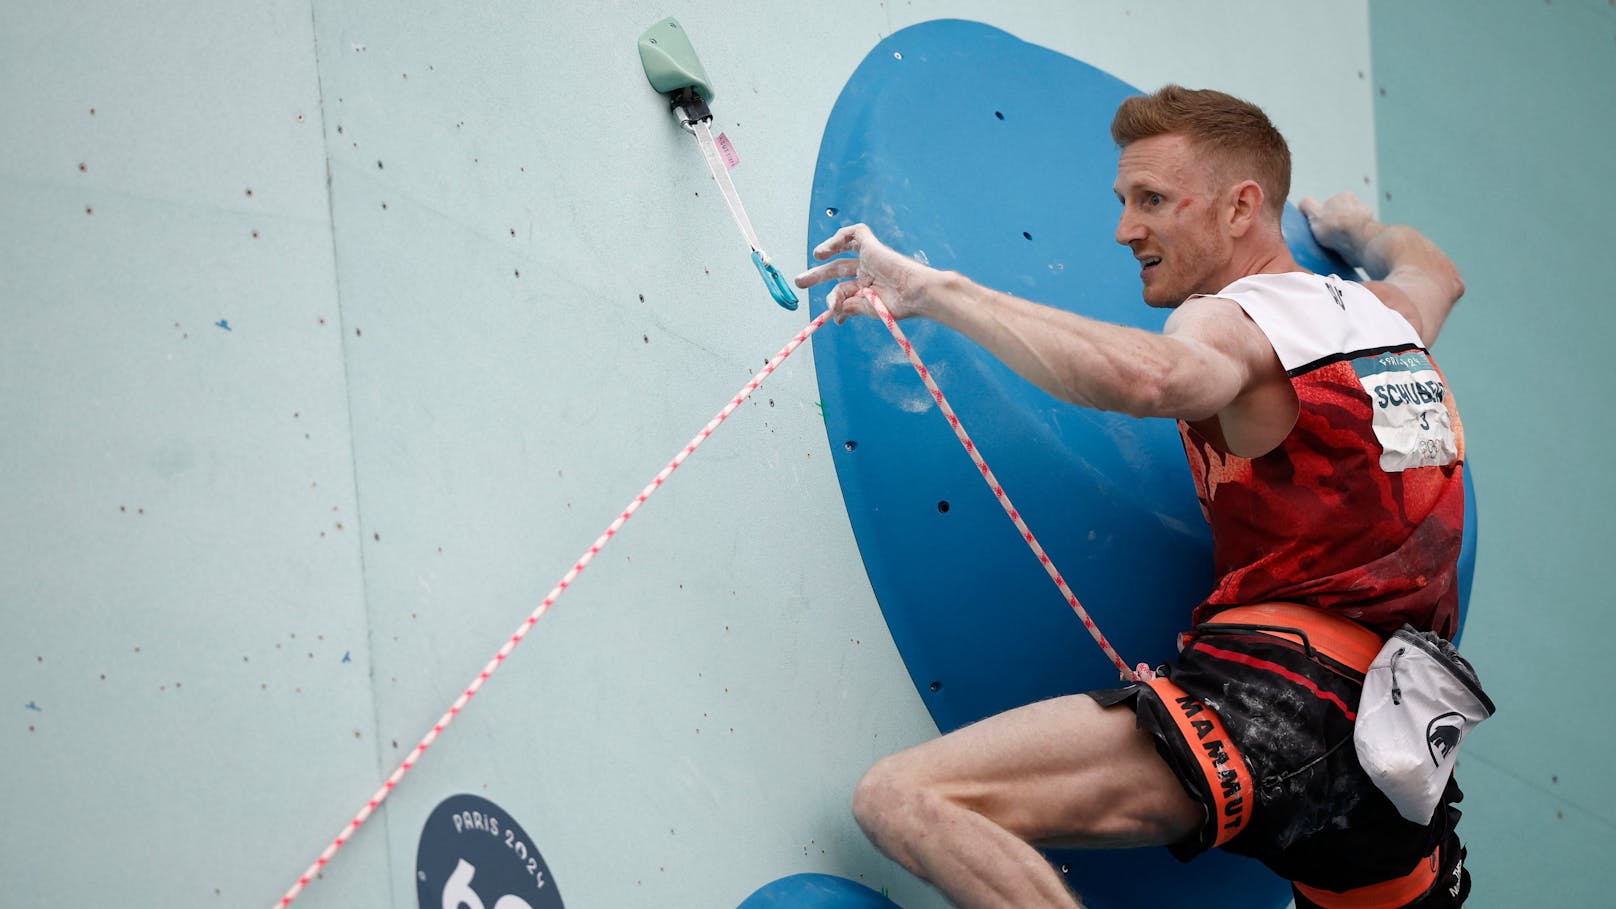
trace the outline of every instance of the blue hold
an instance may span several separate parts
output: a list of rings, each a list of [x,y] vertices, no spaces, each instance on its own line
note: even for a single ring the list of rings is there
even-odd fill
[[[815,173],[807,231],[810,247],[844,225],[864,221],[893,248],[990,286],[1106,321],[1159,331],[1166,314],[1143,305],[1135,262],[1113,239],[1119,209],[1111,189],[1118,154],[1108,129],[1117,104],[1138,90],[1094,67],[979,23],[945,19],[905,28],[876,45],[847,82],[826,124]],[[1117,670],[1103,657],[1010,524],[886,331],[876,320],[856,320],[815,337],[814,352],[829,439],[852,529],[880,607],[921,697],[943,732],[1032,701],[1118,684]],[[1076,408],[1050,397],[950,329],[917,319],[905,327],[1011,497],[1091,614],[1125,659],[1158,663],[1173,657],[1175,636],[1212,584],[1210,541],[1174,424]],[[1050,854],[1093,908],[1114,909],[1146,903],[1217,909],[1280,909],[1290,900],[1289,887],[1255,862],[1215,851],[1184,867],[1162,849]],[[1346,264],[1316,245],[1298,211],[1287,210],[1286,235],[1303,267],[1351,276]],[[1468,594],[1474,554],[1473,509],[1467,517],[1460,591]],[[810,293],[810,313],[824,311],[824,286]]]
[[[777,880],[759,889],[741,903],[738,909],[899,909],[895,903],[871,889],[855,882],[831,875],[807,873],[794,875]]]
[[[1312,233],[1306,218],[1295,206],[1286,203],[1281,222],[1282,233],[1298,265],[1307,270],[1319,274],[1333,274],[1351,280],[1358,280],[1357,273],[1338,253],[1319,244]]]

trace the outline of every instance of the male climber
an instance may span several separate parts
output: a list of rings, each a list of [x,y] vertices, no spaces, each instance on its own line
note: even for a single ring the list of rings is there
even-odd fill
[[[1305,272],[1294,261],[1280,231],[1290,178],[1289,147],[1260,108],[1222,93],[1170,87],[1123,102],[1111,126],[1120,154],[1114,190],[1123,207],[1115,237],[1138,259],[1146,304],[1174,309],[1160,334],[1096,321],[979,286],[957,273],[934,270],[883,245],[864,224],[843,228],[814,250],[823,263],[796,278],[802,288],[833,280],[827,304],[838,320],[873,313],[872,292],[899,318],[928,317],[966,334],[1038,386],[1075,404],[1139,416],[1176,418],[1214,543],[1216,585],[1191,618],[1178,658],[1161,680],[1044,701],[1005,712],[878,762],[856,788],[854,816],[879,848],[963,907],[1077,907],[1077,899],[1035,847],[1129,847],[1162,843],[1183,861],[1213,847],[1256,857],[1293,884],[1298,907],[1460,907],[1468,893],[1452,781],[1428,824],[1405,820],[1360,768],[1353,746],[1353,722],[1364,671],[1383,640],[1404,623],[1451,639],[1457,624],[1457,558],[1461,542],[1463,435],[1451,394],[1426,353],[1464,287],[1450,259],[1411,227],[1382,225],[1350,194],[1300,205],[1317,238],[1374,279],[1365,284]]]

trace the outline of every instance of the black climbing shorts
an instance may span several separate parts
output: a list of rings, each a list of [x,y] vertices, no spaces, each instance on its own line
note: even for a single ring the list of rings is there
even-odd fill
[[[1458,909],[1468,894],[1470,884],[1456,830],[1462,793],[1451,779],[1431,822],[1424,826],[1404,819],[1359,766],[1352,733],[1364,672],[1381,642],[1376,634],[1338,617],[1294,613],[1306,607],[1274,605],[1229,610],[1187,636],[1177,664],[1158,680],[1089,694],[1102,706],[1129,705],[1189,794],[1206,808],[1206,820],[1199,832],[1168,848],[1184,862],[1213,847],[1258,859],[1294,885],[1298,909],[1407,909]]]

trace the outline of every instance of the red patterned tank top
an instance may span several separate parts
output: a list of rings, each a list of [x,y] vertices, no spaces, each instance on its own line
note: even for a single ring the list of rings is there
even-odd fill
[[[1195,611],[1195,622],[1204,621],[1223,607],[1277,601],[1325,607],[1388,634],[1405,623],[1451,638],[1458,628],[1457,561],[1462,541],[1464,436],[1452,393],[1409,323],[1360,284],[1304,272],[1244,277],[1216,295],[1237,302],[1267,336],[1292,382],[1300,404],[1296,425],[1277,448],[1252,460],[1224,453],[1183,421],[1180,429],[1203,510],[1212,528],[1216,583],[1210,597]]]

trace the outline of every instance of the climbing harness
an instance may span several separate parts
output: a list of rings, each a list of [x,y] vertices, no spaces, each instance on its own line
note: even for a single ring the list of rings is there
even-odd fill
[[[732,217],[750,248],[752,261],[774,300],[786,310],[798,309],[798,296],[763,250],[728,171],[737,161],[725,135],[714,137],[711,128],[713,116],[709,106],[713,93],[705,71],[684,31],[671,16],[648,29],[639,39],[639,51],[648,80],[654,89],[668,97],[675,117],[694,137]]]

